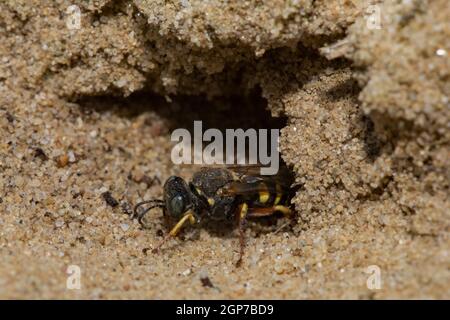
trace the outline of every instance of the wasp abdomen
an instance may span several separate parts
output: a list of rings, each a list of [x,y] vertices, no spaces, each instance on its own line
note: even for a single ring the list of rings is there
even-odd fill
[[[259,182],[257,186],[255,186],[255,193],[247,196],[245,200],[249,205],[251,207],[272,207],[278,205],[285,205],[288,201],[288,197],[286,193],[282,191],[281,187],[278,184],[270,185],[265,182]]]

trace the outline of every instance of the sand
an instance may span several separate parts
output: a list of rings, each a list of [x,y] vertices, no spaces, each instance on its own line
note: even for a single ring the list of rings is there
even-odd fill
[[[178,1],[122,0],[80,1],[9,0],[0,2],[0,288],[0,298],[151,299],[189,298],[200,299],[285,299],[329,299],[450,298],[450,147],[450,110],[449,97],[450,11],[447,1],[263,1]],[[173,165],[170,158],[172,129],[192,126],[193,119],[204,121],[206,127],[231,128],[281,128],[281,154],[302,186],[292,201],[297,213],[295,224],[283,218],[249,224],[243,266],[235,268],[240,243],[235,229],[209,225],[186,229],[178,239],[171,240],[157,255],[150,251],[168,230],[159,210],[151,211],[143,228],[129,214],[138,201],[162,196],[162,183],[173,173],[189,179],[198,167]],[[66,8],[76,4],[81,12],[80,28],[69,29]],[[367,8],[381,12],[380,28],[368,28]],[[71,289],[67,270],[74,267],[81,272],[79,289]],[[373,269],[380,272],[381,288],[372,287]]]

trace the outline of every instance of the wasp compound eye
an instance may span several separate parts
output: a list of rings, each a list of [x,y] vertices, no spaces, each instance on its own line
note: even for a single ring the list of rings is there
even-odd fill
[[[190,191],[188,186],[186,182],[180,177],[172,176],[166,182],[164,188],[164,197],[167,213],[171,216],[175,218],[180,218],[186,210],[191,207],[191,200]]]
[[[168,208],[170,214],[175,217],[179,217],[184,213],[185,209],[185,202],[184,198],[180,195],[177,195],[172,198],[169,203]]]

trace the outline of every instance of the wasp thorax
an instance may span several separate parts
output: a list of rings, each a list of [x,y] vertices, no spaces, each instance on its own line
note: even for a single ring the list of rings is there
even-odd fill
[[[164,186],[164,200],[167,213],[172,217],[176,218],[180,218],[184,213],[192,207],[192,202],[189,188],[186,182],[182,178],[175,176],[171,176],[166,182]]]

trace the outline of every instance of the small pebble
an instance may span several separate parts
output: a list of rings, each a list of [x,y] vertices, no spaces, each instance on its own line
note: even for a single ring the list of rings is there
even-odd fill
[[[73,151],[69,151],[68,154],[68,160],[71,164],[72,163],[76,162],[76,157]]]
[[[191,273],[191,269],[187,269],[181,273],[183,276],[187,276]]]
[[[209,277],[207,276],[205,277],[201,277],[200,279],[203,287],[206,287],[213,288],[214,286],[211,281]]]
[[[62,168],[66,166],[69,162],[69,158],[67,154],[63,154],[65,155],[61,155],[56,158],[56,162],[58,167]]]
[[[445,56],[447,54],[446,50],[442,49],[438,49],[436,52],[437,55],[440,56]]]
[[[111,207],[115,207],[119,205],[119,202],[112,196],[111,192],[107,191],[103,193],[102,194],[102,195],[107,204],[111,206]]]
[[[36,158],[40,158],[43,162],[44,161],[48,160],[48,156],[46,154],[43,149],[38,147],[34,151],[34,155]]]
[[[55,225],[58,229],[59,228],[63,227],[65,223],[64,220],[65,219],[59,218],[55,221]]]

